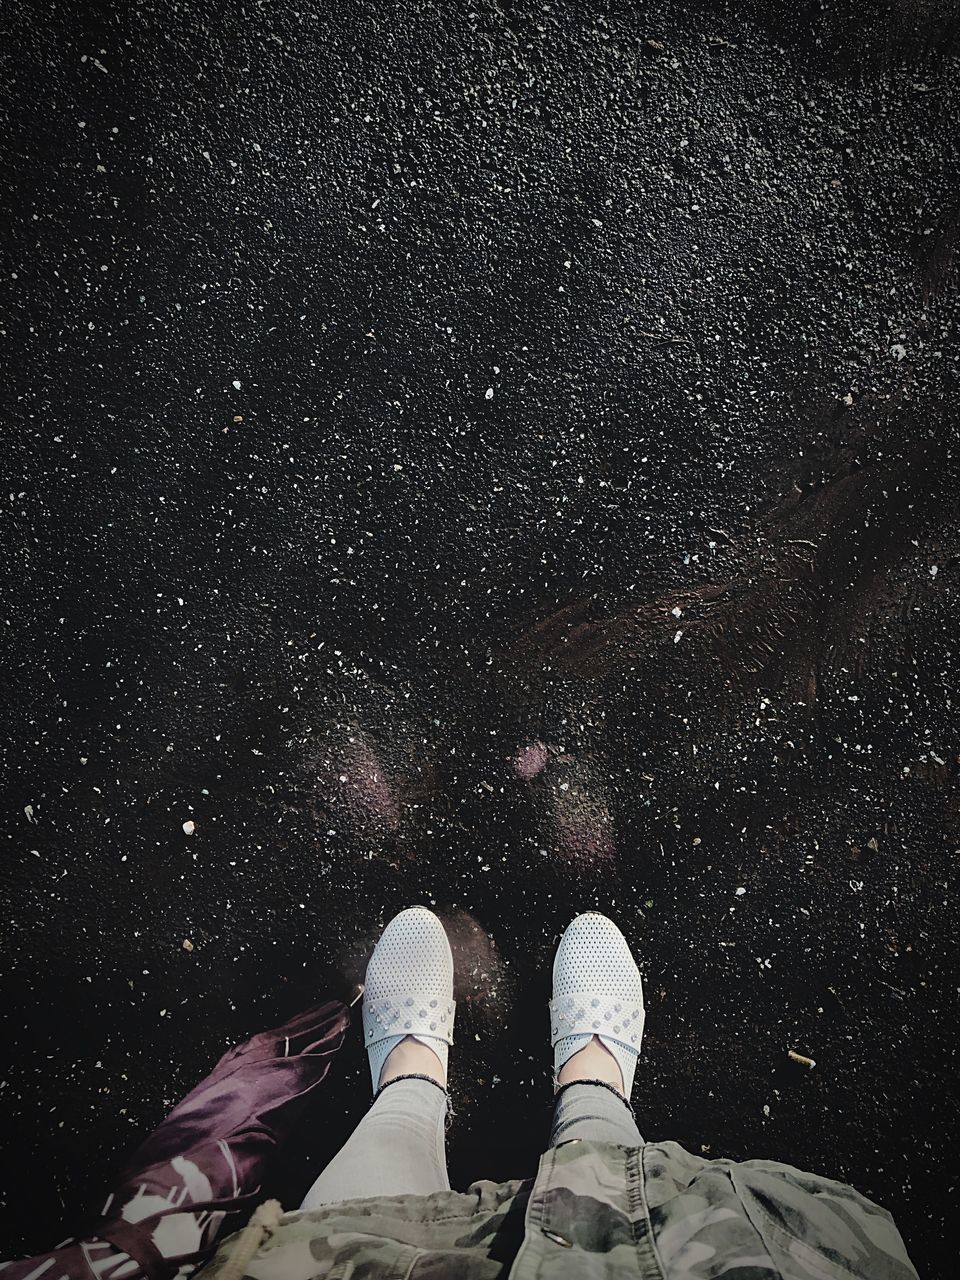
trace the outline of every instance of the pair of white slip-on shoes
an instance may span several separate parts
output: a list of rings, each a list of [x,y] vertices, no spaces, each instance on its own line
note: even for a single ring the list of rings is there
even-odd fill
[[[571,1056],[597,1037],[618,1063],[624,1083],[624,1096],[629,1099],[640,1049],[645,1015],[640,974],[623,934],[607,917],[593,911],[576,917],[563,934],[555,956],[550,1014],[555,1079]],[[363,1002],[363,1029],[374,1091],[378,1089],[383,1066],[392,1049],[409,1035],[435,1052],[446,1074],[449,1047],[452,1043],[455,1012],[452,953],[440,920],[426,908],[413,906],[393,918],[381,935],[367,968]]]

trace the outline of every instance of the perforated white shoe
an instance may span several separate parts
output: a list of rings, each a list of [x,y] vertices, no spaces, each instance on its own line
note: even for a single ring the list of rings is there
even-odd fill
[[[378,1089],[384,1062],[393,1048],[408,1036],[420,1041],[438,1056],[446,1073],[449,1047],[452,1043],[455,1006],[453,995],[453,959],[447,936],[439,919],[426,908],[417,906],[402,911],[389,922],[379,940],[367,967],[362,1009],[364,1041],[368,1054],[374,1093]]]
[[[600,913],[588,912],[575,918],[563,934],[556,953],[553,969],[553,997],[550,1002],[551,1042],[554,1049],[554,1078],[558,1076],[565,1062],[596,1036],[617,1061],[623,1078],[625,1098],[629,1099],[640,1049],[645,1017],[641,976],[625,938],[615,924]]]

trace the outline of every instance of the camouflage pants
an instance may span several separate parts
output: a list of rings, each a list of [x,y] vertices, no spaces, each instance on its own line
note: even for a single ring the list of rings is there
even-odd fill
[[[228,1270],[259,1280],[498,1280],[530,1280],[544,1276],[564,1280],[721,1280],[917,1280],[890,1214],[845,1185],[774,1162],[703,1160],[671,1142],[630,1146],[573,1138],[544,1153],[535,1179],[503,1183],[475,1182],[467,1191],[357,1199],[282,1216],[251,1256],[238,1257]],[[237,1236],[223,1242],[211,1265],[210,1280],[228,1264]]]

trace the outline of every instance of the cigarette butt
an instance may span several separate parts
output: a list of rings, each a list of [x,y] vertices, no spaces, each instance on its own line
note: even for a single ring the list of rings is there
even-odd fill
[[[788,1050],[788,1056],[791,1060],[808,1069],[813,1069],[816,1065],[815,1060],[792,1049]]]
[[[361,998],[365,989],[363,984],[358,983],[354,986],[348,1006],[353,1007]]]

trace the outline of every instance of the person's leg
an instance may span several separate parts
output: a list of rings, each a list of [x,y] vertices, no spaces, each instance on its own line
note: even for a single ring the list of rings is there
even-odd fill
[[[558,1089],[549,1144],[551,1148],[562,1142],[578,1139],[634,1146],[643,1143],[631,1107],[624,1095],[624,1082],[619,1064],[599,1038],[593,1037],[588,1043],[565,1062],[557,1077]]]
[[[444,1137],[448,1103],[446,1090],[435,1080],[400,1076],[382,1089],[367,1114],[341,1149],[316,1180],[302,1203],[302,1209],[311,1209],[346,1200],[398,1194],[427,1194],[450,1189],[445,1160]]]
[[[549,1143],[550,1148],[575,1139],[638,1147],[643,1141],[635,1121],[631,1107],[619,1093],[603,1082],[577,1081],[563,1087],[557,1095]]]
[[[444,1140],[448,1105],[446,1071],[454,1018],[452,954],[440,920],[425,908],[415,907],[399,913],[384,930],[367,967],[363,1006],[364,1034],[375,1095],[372,1107],[342,1148],[315,1181],[300,1207],[311,1209],[348,1200],[403,1194],[423,1195],[450,1189],[445,1160]]]
[[[633,1146],[643,1143],[629,1102],[642,1036],[644,1018],[642,980],[627,942],[612,920],[590,911],[577,917],[564,933],[554,960],[551,1029],[557,1097],[549,1146],[572,1140],[587,1140]]]

